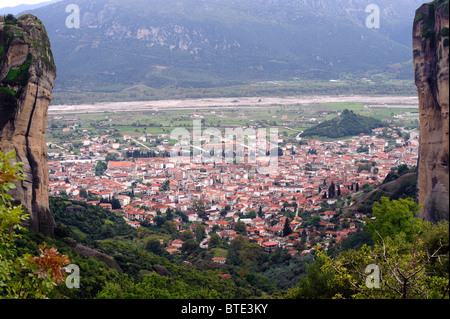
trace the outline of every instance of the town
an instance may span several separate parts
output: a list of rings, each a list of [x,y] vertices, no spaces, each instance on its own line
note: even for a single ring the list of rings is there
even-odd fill
[[[88,202],[121,215],[131,227],[138,228],[145,224],[158,226],[158,217],[170,215],[180,234],[189,230],[193,231],[201,224],[206,231],[199,247],[206,249],[213,233],[217,234],[221,240],[230,241],[241,235],[258,244],[267,252],[272,252],[282,247],[292,255],[310,253],[318,242],[326,248],[332,243],[338,243],[363,225],[366,214],[359,212],[349,215],[340,214],[342,208],[354,205],[353,196],[368,191],[382,182],[392,169],[403,164],[412,167],[417,164],[418,137],[413,130],[401,135],[403,129],[392,124],[384,128],[373,129],[372,134],[363,134],[346,139],[323,141],[316,139],[303,140],[298,137],[284,141],[279,137],[279,152],[277,168],[269,173],[259,171],[256,163],[248,162],[220,163],[203,163],[188,156],[172,158],[161,154],[170,154],[174,143],[169,141],[168,133],[156,136],[162,142],[155,148],[160,156],[134,157],[135,152],[146,146],[142,142],[156,137],[151,134],[142,135],[139,140],[125,134],[121,143],[111,135],[93,136],[85,135],[77,155],[67,151],[51,154],[52,158],[49,162],[50,196],[64,196],[72,200]],[[184,241],[178,238],[164,244],[165,250],[171,254],[180,254]],[[223,264],[227,258],[217,257],[212,261]],[[72,143],[64,143],[63,148],[72,149]],[[55,146],[49,141],[50,150]]]

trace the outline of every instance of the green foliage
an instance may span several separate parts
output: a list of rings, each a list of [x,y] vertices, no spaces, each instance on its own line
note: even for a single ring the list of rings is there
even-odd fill
[[[158,239],[154,238],[151,238],[147,240],[146,245],[146,250],[153,253],[157,255],[163,255],[165,252],[163,247]]]
[[[128,236],[132,237],[136,235],[136,230],[129,226],[122,217],[114,213],[96,206],[90,205],[84,202],[70,202],[61,198],[51,197],[49,201],[50,210],[57,224],[55,231],[56,236],[60,238],[69,237],[73,238],[80,242],[92,244],[95,240],[108,238],[112,238],[116,236],[120,236],[124,237]]]
[[[103,176],[108,166],[108,164],[102,161],[98,161],[95,168],[95,175],[101,177]]]
[[[205,202],[202,200],[198,200],[194,199],[191,204],[191,209],[198,214],[199,217],[203,219],[206,215],[206,207],[207,209]]]
[[[284,298],[320,298],[393,299],[401,298],[406,299],[432,299],[449,298],[449,226],[447,221],[436,224],[425,222],[413,216],[420,208],[411,200],[388,201],[385,197],[381,202],[374,204],[373,212],[378,218],[374,221],[367,221],[367,230],[374,235],[374,245],[364,245],[341,251],[332,257],[317,245],[317,257],[314,263],[308,269],[308,276],[302,279],[299,285],[279,297]]]
[[[12,90],[7,87],[2,87],[4,86],[0,87],[0,91],[1,91],[14,97],[15,95],[16,97],[16,92]]]
[[[22,163],[18,162],[11,165],[11,161],[15,161],[15,152],[12,151],[6,154],[0,151],[0,207],[1,211],[0,226],[0,230],[8,235],[7,238],[12,238],[8,236],[14,236],[13,232],[22,229],[21,225],[22,221],[28,218],[28,216],[22,212],[22,206],[13,206],[12,203],[14,199],[9,193],[11,189],[15,189],[16,187],[14,183],[23,180],[24,177],[22,167]]]
[[[234,226],[234,230],[239,234],[244,235],[246,235],[246,230],[247,226],[246,225],[243,221],[240,220],[236,222]]]
[[[19,85],[23,86],[25,85],[27,80],[28,80],[28,70],[31,64],[33,57],[31,53],[29,53],[26,60],[25,61],[19,68],[15,69],[10,69],[7,75],[2,81],[6,84],[15,85]]]
[[[345,109],[342,113],[340,117],[337,117],[331,120],[325,121],[304,131],[301,136],[306,137],[317,136],[331,138],[339,138],[357,135],[361,133],[370,134],[373,128],[383,127],[384,125],[381,121],[376,119],[359,115]]]
[[[143,279],[137,283],[129,280],[119,283],[108,282],[106,286],[97,296],[98,299],[192,299],[202,297],[202,298],[215,299],[219,298],[219,294],[214,290],[203,289],[199,291],[194,291],[183,281],[174,280],[171,278],[160,276],[155,273],[144,275]]]
[[[56,286],[65,279],[62,273],[62,266],[70,263],[68,257],[59,253],[55,248],[45,249],[45,245],[41,247],[40,253],[35,257],[28,253],[23,253],[17,244],[18,240],[22,240],[22,233],[27,231],[22,227],[21,223],[29,217],[22,209],[22,205],[16,206],[12,204],[14,199],[8,192],[15,187],[14,183],[21,181],[24,177],[22,170],[22,163],[10,163],[16,161],[14,151],[6,154],[0,151],[0,299],[21,298],[48,298]]]
[[[399,165],[399,166],[391,168],[391,170],[387,175],[383,183],[384,184],[397,179],[401,176],[402,176],[409,173],[415,173],[416,171],[416,167],[412,167],[410,168],[405,164],[404,164]]]
[[[17,24],[17,18],[15,18],[13,14],[6,14],[8,15],[4,16],[5,22],[8,25],[13,25]]]
[[[372,209],[373,213],[371,214],[377,219],[366,219],[366,227],[368,232],[372,234],[374,242],[379,242],[380,238],[393,237],[397,236],[403,233],[407,241],[412,241],[415,239],[415,235],[420,233],[423,225],[422,221],[418,218],[414,217],[419,213],[420,207],[411,199],[402,199],[390,201],[388,197],[382,197],[380,202],[375,202]]]
[[[283,299],[331,299],[337,294],[350,289],[347,284],[335,281],[335,275],[331,270],[321,268],[326,264],[325,258],[318,256],[313,263],[307,266],[306,276],[302,277],[300,282],[296,287],[289,290],[276,296]]]
[[[285,223],[283,229],[283,236],[285,237],[291,234],[292,232],[292,230],[290,224],[289,218],[286,218]]]

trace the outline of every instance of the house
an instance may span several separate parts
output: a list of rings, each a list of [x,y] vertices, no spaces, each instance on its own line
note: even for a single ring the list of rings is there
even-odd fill
[[[99,206],[104,209],[107,210],[111,211],[112,209],[112,205],[109,203],[100,203]]]
[[[325,212],[320,214],[320,219],[323,220],[329,220],[334,217],[335,213],[336,212],[331,211],[327,211]]]
[[[261,244],[262,247],[265,252],[272,252],[276,251],[279,246],[280,245],[276,242],[272,241],[267,241]]]
[[[178,248],[181,248],[184,242],[184,241],[177,239],[176,239],[172,241],[172,246],[174,246]]]
[[[179,252],[179,248],[175,246],[171,245],[170,245],[166,247],[165,250],[172,255],[174,254],[178,254]]]
[[[140,227],[140,223],[135,221],[127,221],[127,224],[136,229]]]
[[[216,263],[223,264],[225,264],[226,260],[226,258],[219,257],[215,257],[211,259],[213,260],[212,261]]]

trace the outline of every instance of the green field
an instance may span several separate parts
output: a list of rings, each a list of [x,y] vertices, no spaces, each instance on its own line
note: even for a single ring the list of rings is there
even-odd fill
[[[81,141],[86,134],[92,137],[104,135],[115,139],[119,142],[123,143],[123,135],[129,135],[136,139],[150,133],[157,141],[152,143],[144,142],[143,144],[151,148],[155,147],[162,141],[157,138],[162,134],[170,134],[174,128],[186,128],[191,132],[194,120],[192,113],[203,116],[202,123],[202,129],[213,127],[220,129],[231,127],[278,128],[280,136],[287,140],[295,138],[300,132],[323,121],[337,117],[345,108],[361,115],[371,117],[382,120],[386,119],[402,125],[417,125],[417,116],[405,113],[410,112],[417,112],[417,109],[380,107],[365,108],[364,103],[343,103],[339,102],[313,105],[274,105],[257,107],[241,105],[234,107],[221,107],[178,110],[138,112],[112,113],[93,113],[50,117],[47,132],[48,141],[60,145],[65,142]],[[75,130],[67,133],[62,133],[62,127],[75,126]],[[404,114],[401,120],[394,117],[400,114]]]

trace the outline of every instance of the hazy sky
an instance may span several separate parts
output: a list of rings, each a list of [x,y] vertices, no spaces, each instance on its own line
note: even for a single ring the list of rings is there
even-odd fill
[[[50,1],[51,0],[0,0],[0,8],[9,7],[13,7],[22,4],[36,4],[38,3]]]

